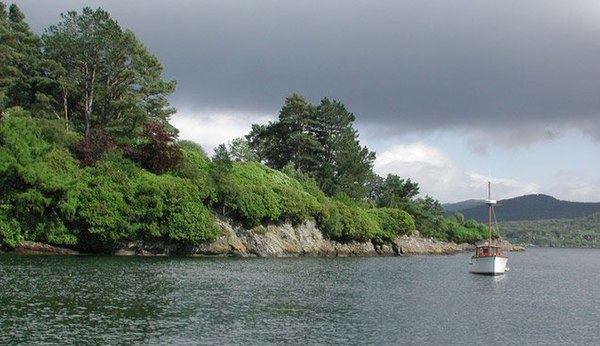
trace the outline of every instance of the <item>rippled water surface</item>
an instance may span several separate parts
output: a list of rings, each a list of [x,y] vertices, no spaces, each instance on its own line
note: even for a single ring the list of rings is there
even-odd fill
[[[217,344],[221,345],[310,344],[398,344],[417,345],[442,343],[459,345],[482,344],[486,338],[493,344],[516,345],[528,344],[551,345],[580,344],[600,345],[600,250],[533,248],[524,253],[509,253],[509,273],[500,277],[479,276],[468,273],[468,255],[379,258],[306,258],[272,259],[100,257],[92,256],[26,256],[0,255],[0,344]]]

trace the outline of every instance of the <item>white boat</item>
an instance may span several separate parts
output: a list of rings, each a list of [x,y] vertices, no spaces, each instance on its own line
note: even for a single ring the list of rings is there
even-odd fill
[[[492,223],[493,207],[496,203],[496,201],[491,199],[491,183],[488,181],[488,198],[485,202],[488,207],[488,241],[481,245],[476,245],[475,253],[471,258],[469,265],[469,271],[472,273],[484,275],[501,275],[510,269],[507,268],[508,257],[504,256],[502,245],[498,244],[494,244],[492,241]]]

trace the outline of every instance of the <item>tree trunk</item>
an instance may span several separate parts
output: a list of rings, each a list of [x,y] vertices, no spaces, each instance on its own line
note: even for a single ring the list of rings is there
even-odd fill
[[[68,134],[70,130],[69,127],[68,106],[68,89],[66,79],[64,76],[61,76],[60,79],[62,89],[63,103],[63,108],[65,125],[65,129]]]
[[[91,122],[92,111],[94,96],[94,90],[96,75],[96,67],[94,66],[91,72],[91,82],[86,81],[86,85],[85,108],[84,114],[85,122],[85,135],[86,137],[90,134]],[[86,65],[86,73],[87,71],[87,67]]]

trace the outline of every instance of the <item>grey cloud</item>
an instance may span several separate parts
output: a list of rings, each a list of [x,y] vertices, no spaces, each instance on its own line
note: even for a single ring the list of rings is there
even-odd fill
[[[198,109],[213,108],[276,114],[286,96],[293,92],[299,92],[315,103],[324,96],[340,100],[357,115],[357,121],[367,126],[383,125],[393,133],[472,127],[480,131],[495,126],[516,130],[525,125],[534,132],[548,124],[575,127],[586,124],[585,131],[599,139],[600,81],[600,21],[587,6],[593,6],[593,2],[527,0],[523,1],[322,1],[122,1],[87,1],[90,7],[100,6],[109,11],[123,26],[131,29],[164,62],[166,77],[178,79],[178,89],[172,100],[177,105]],[[30,21],[53,23],[57,21],[59,12],[83,7],[79,1],[46,2],[17,0]],[[530,134],[532,141],[544,137],[542,132]]]

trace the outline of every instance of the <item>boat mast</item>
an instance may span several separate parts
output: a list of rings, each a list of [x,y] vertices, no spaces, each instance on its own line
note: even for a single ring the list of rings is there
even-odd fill
[[[491,199],[491,183],[492,182],[488,181],[488,200],[487,198],[486,203],[488,206],[488,245],[492,246],[492,206],[497,203],[496,202],[496,201]]]
[[[492,235],[492,214],[491,187],[491,183],[492,182],[488,181],[488,245],[492,245],[491,241]]]

